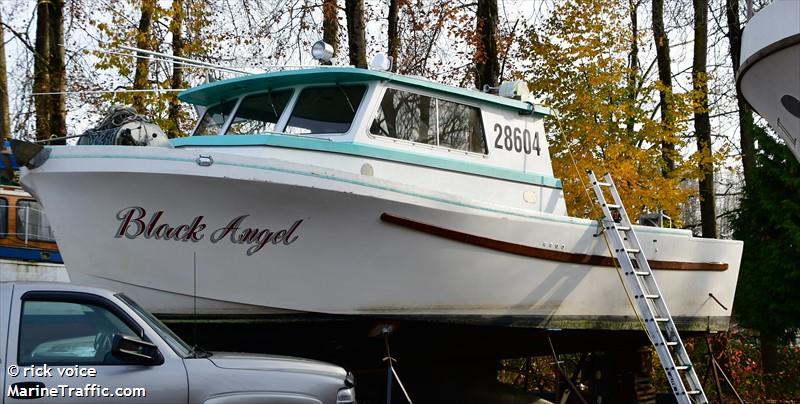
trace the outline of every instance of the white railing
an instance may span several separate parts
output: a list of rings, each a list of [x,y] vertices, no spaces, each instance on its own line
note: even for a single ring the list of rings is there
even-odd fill
[[[26,246],[31,241],[56,242],[46,214],[43,210],[27,206],[0,204],[0,209],[4,209],[6,217],[5,222],[6,231],[2,234],[9,236],[15,236],[24,242]],[[15,228],[13,234],[8,227],[11,224],[7,217],[11,207],[15,207],[17,220]],[[38,226],[31,226],[31,216],[40,218]]]

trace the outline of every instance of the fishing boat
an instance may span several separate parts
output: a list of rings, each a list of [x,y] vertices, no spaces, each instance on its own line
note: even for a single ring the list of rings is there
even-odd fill
[[[561,181],[554,177],[543,122],[550,110],[529,101],[524,83],[505,82],[495,95],[382,71],[344,67],[323,67],[249,75],[205,84],[181,93],[180,99],[205,111],[190,136],[151,143],[138,129],[139,147],[112,145],[53,146],[42,149],[23,170],[21,181],[45,206],[73,281],[121,289],[160,314],[257,315],[318,313],[542,328],[639,329],[639,325],[597,221],[567,216]],[[727,329],[743,249],[740,241],[695,238],[689,230],[635,226],[678,327],[700,331]]]
[[[741,62],[737,78],[737,85],[753,109],[768,121],[770,125],[796,157],[800,161],[800,2],[791,0],[776,0],[761,10],[750,19],[742,33]]]

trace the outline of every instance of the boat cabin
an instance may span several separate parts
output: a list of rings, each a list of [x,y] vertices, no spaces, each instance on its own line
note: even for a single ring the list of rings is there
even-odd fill
[[[542,120],[550,111],[530,102],[436,83],[428,80],[385,72],[353,68],[331,67],[267,73],[211,83],[185,91],[180,96],[181,100],[198,106],[204,112],[190,137],[171,140],[173,146],[189,148],[226,147],[231,152],[265,157],[298,159],[296,155],[289,156],[273,148],[314,151],[313,164],[407,183],[411,178],[417,186],[546,213],[566,214],[560,180],[554,178]],[[334,159],[320,156],[319,151],[335,155]],[[271,146],[269,153],[255,146]]]
[[[7,259],[59,263],[63,263],[62,259],[56,244],[54,235],[41,204],[21,188],[13,186],[0,186],[0,259]]]

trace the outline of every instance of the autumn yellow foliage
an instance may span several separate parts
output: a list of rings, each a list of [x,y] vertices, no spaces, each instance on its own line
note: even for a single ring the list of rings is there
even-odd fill
[[[672,144],[679,152],[685,144],[681,134],[685,131],[692,112],[692,94],[671,94],[672,118],[669,123],[662,123],[657,117],[659,82],[644,80],[640,72],[630,68],[629,57],[633,37],[626,24],[628,12],[622,2],[610,2],[603,0],[569,0],[559,5],[542,27],[529,31],[523,42],[523,55],[531,64],[526,76],[533,92],[558,113],[547,121],[554,171],[563,181],[568,208],[571,215],[597,218],[599,210],[593,208],[593,196],[585,192],[588,185],[586,171],[592,169],[599,175],[610,171],[632,220],[643,213],[662,211],[674,218],[679,217],[680,207],[696,191],[682,185],[682,181],[701,175],[692,156],[684,157],[680,153],[662,149],[662,144]],[[676,169],[668,171],[666,159],[673,159]]]
[[[173,0],[172,4],[161,2],[152,2],[152,28],[146,33],[140,32],[135,23],[141,14],[142,0],[136,0],[130,3],[135,14],[128,15],[115,9],[121,4],[115,1],[101,6],[108,12],[110,22],[100,21],[91,21],[102,35],[100,45],[104,52],[93,52],[99,60],[95,67],[101,70],[110,70],[120,76],[127,82],[117,89],[135,89],[134,77],[137,59],[143,58],[148,61],[147,83],[143,89],[151,92],[111,93],[104,96],[105,100],[114,105],[134,106],[138,100],[145,108],[144,114],[168,132],[175,130],[184,133],[191,128],[192,122],[185,110],[181,111],[178,122],[171,120],[168,115],[169,104],[177,99],[178,92],[162,92],[157,90],[172,89],[171,76],[172,69],[178,66],[183,69],[185,82],[190,77],[203,76],[206,71],[162,60],[151,60],[148,56],[131,57],[120,51],[120,45],[136,47],[138,42],[145,44],[144,48],[168,54],[172,53],[170,31],[178,20],[183,21],[183,53],[185,57],[201,59],[208,54],[215,38],[206,29],[209,24],[209,12],[204,2],[188,2]]]

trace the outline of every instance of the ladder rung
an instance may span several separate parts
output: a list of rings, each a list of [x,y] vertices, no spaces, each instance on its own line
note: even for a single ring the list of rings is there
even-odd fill
[[[659,317],[652,319],[657,322],[667,322],[670,320],[667,318],[657,318]]]
[[[656,299],[660,298],[660,296],[656,294],[645,294],[644,297],[650,299]]]
[[[616,226],[616,229],[620,231],[630,231],[631,229],[631,227],[627,226]]]
[[[685,394],[690,395],[696,395],[702,393],[698,390],[690,390],[685,392],[687,393]]]
[[[678,342],[672,341],[667,341],[666,340],[665,345],[670,346],[677,346],[678,344]]]
[[[606,206],[610,209],[620,209],[621,207],[620,205],[614,204],[606,204]]]
[[[649,272],[641,271],[634,271],[635,275],[642,276],[649,276],[650,274]]]
[[[689,369],[691,367],[684,365],[678,365],[680,366],[676,366],[675,369],[681,371]]]
[[[640,250],[638,249],[626,249],[625,251],[629,253],[633,253],[635,254],[640,252]]]

